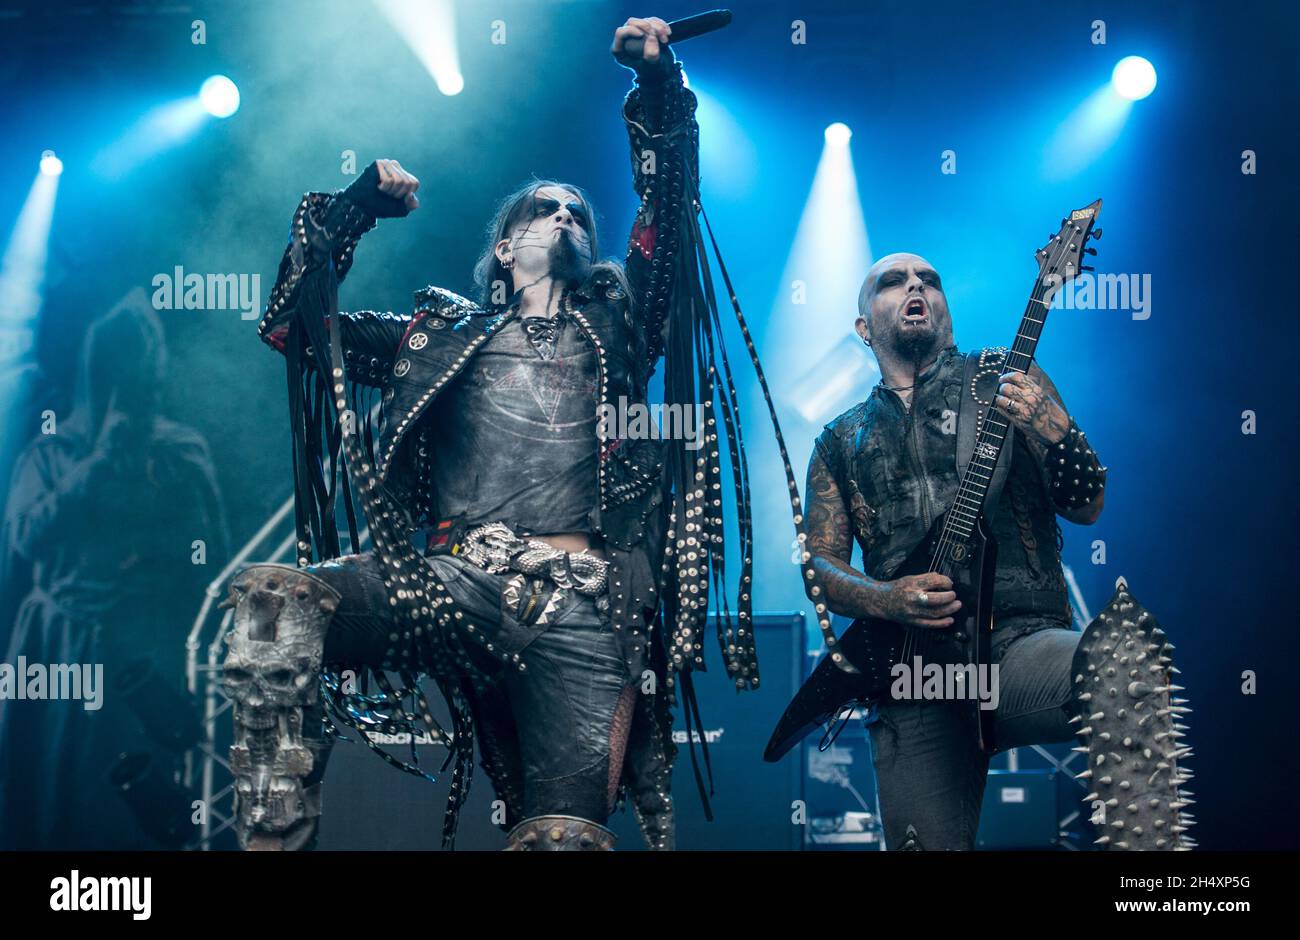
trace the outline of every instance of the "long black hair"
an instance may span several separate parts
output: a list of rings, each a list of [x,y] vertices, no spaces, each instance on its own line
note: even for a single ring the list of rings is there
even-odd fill
[[[486,231],[487,243],[474,267],[474,281],[478,291],[480,303],[486,308],[501,307],[502,303],[493,301],[494,286],[499,283],[510,284],[510,274],[497,257],[494,248],[503,239],[509,239],[514,229],[532,217],[535,209],[538,191],[550,187],[566,190],[576,196],[586,211],[585,229],[589,238],[591,269],[614,269],[619,280],[623,280],[621,265],[610,261],[599,261],[600,256],[595,217],[590,200],[583,189],[575,185],[547,179],[533,179],[502,199]]]

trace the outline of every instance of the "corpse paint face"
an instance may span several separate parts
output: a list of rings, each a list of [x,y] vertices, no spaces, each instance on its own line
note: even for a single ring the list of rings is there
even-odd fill
[[[909,359],[920,359],[937,349],[952,344],[952,324],[947,302],[938,273],[925,259],[913,254],[899,253],[886,256],[873,265],[863,286],[856,329],[861,337],[869,340],[878,351]]]
[[[575,282],[584,280],[592,265],[590,209],[579,195],[568,189],[557,186],[546,186],[536,191],[512,230],[509,238],[501,240],[496,247],[497,256],[504,263],[513,262],[512,270],[516,289],[547,276],[560,281]]]

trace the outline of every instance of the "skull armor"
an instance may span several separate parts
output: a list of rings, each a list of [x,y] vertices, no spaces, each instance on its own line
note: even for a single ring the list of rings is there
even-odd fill
[[[237,832],[243,848],[300,849],[314,837],[319,808],[319,783],[306,787],[304,782],[322,760],[326,746],[322,739],[319,685],[326,629],[341,597],[338,592],[322,580],[306,572],[283,565],[265,564],[247,567],[231,581],[230,596],[222,605],[235,607],[234,626],[227,638],[229,650],[223,666],[223,688],[234,704],[235,735],[230,754],[236,792]]]

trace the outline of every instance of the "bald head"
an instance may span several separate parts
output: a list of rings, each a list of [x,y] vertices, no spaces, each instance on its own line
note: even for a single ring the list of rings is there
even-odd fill
[[[921,256],[909,253],[901,252],[884,256],[875,262],[868,271],[860,290],[858,301],[859,316],[870,319],[868,314],[872,298],[875,293],[878,280],[883,272],[897,265],[914,265],[918,264],[933,271],[933,266]]]
[[[860,290],[856,328],[859,336],[871,343],[877,354],[908,359],[923,357],[953,343],[951,319],[941,281],[935,268],[921,256],[910,253],[894,253],[881,258],[872,265]]]

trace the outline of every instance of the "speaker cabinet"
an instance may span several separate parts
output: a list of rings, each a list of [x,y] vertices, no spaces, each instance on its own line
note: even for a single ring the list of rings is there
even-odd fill
[[[1057,773],[1051,770],[990,770],[987,777],[976,847],[982,850],[1043,850],[1058,848],[1059,815],[1057,796]]]

